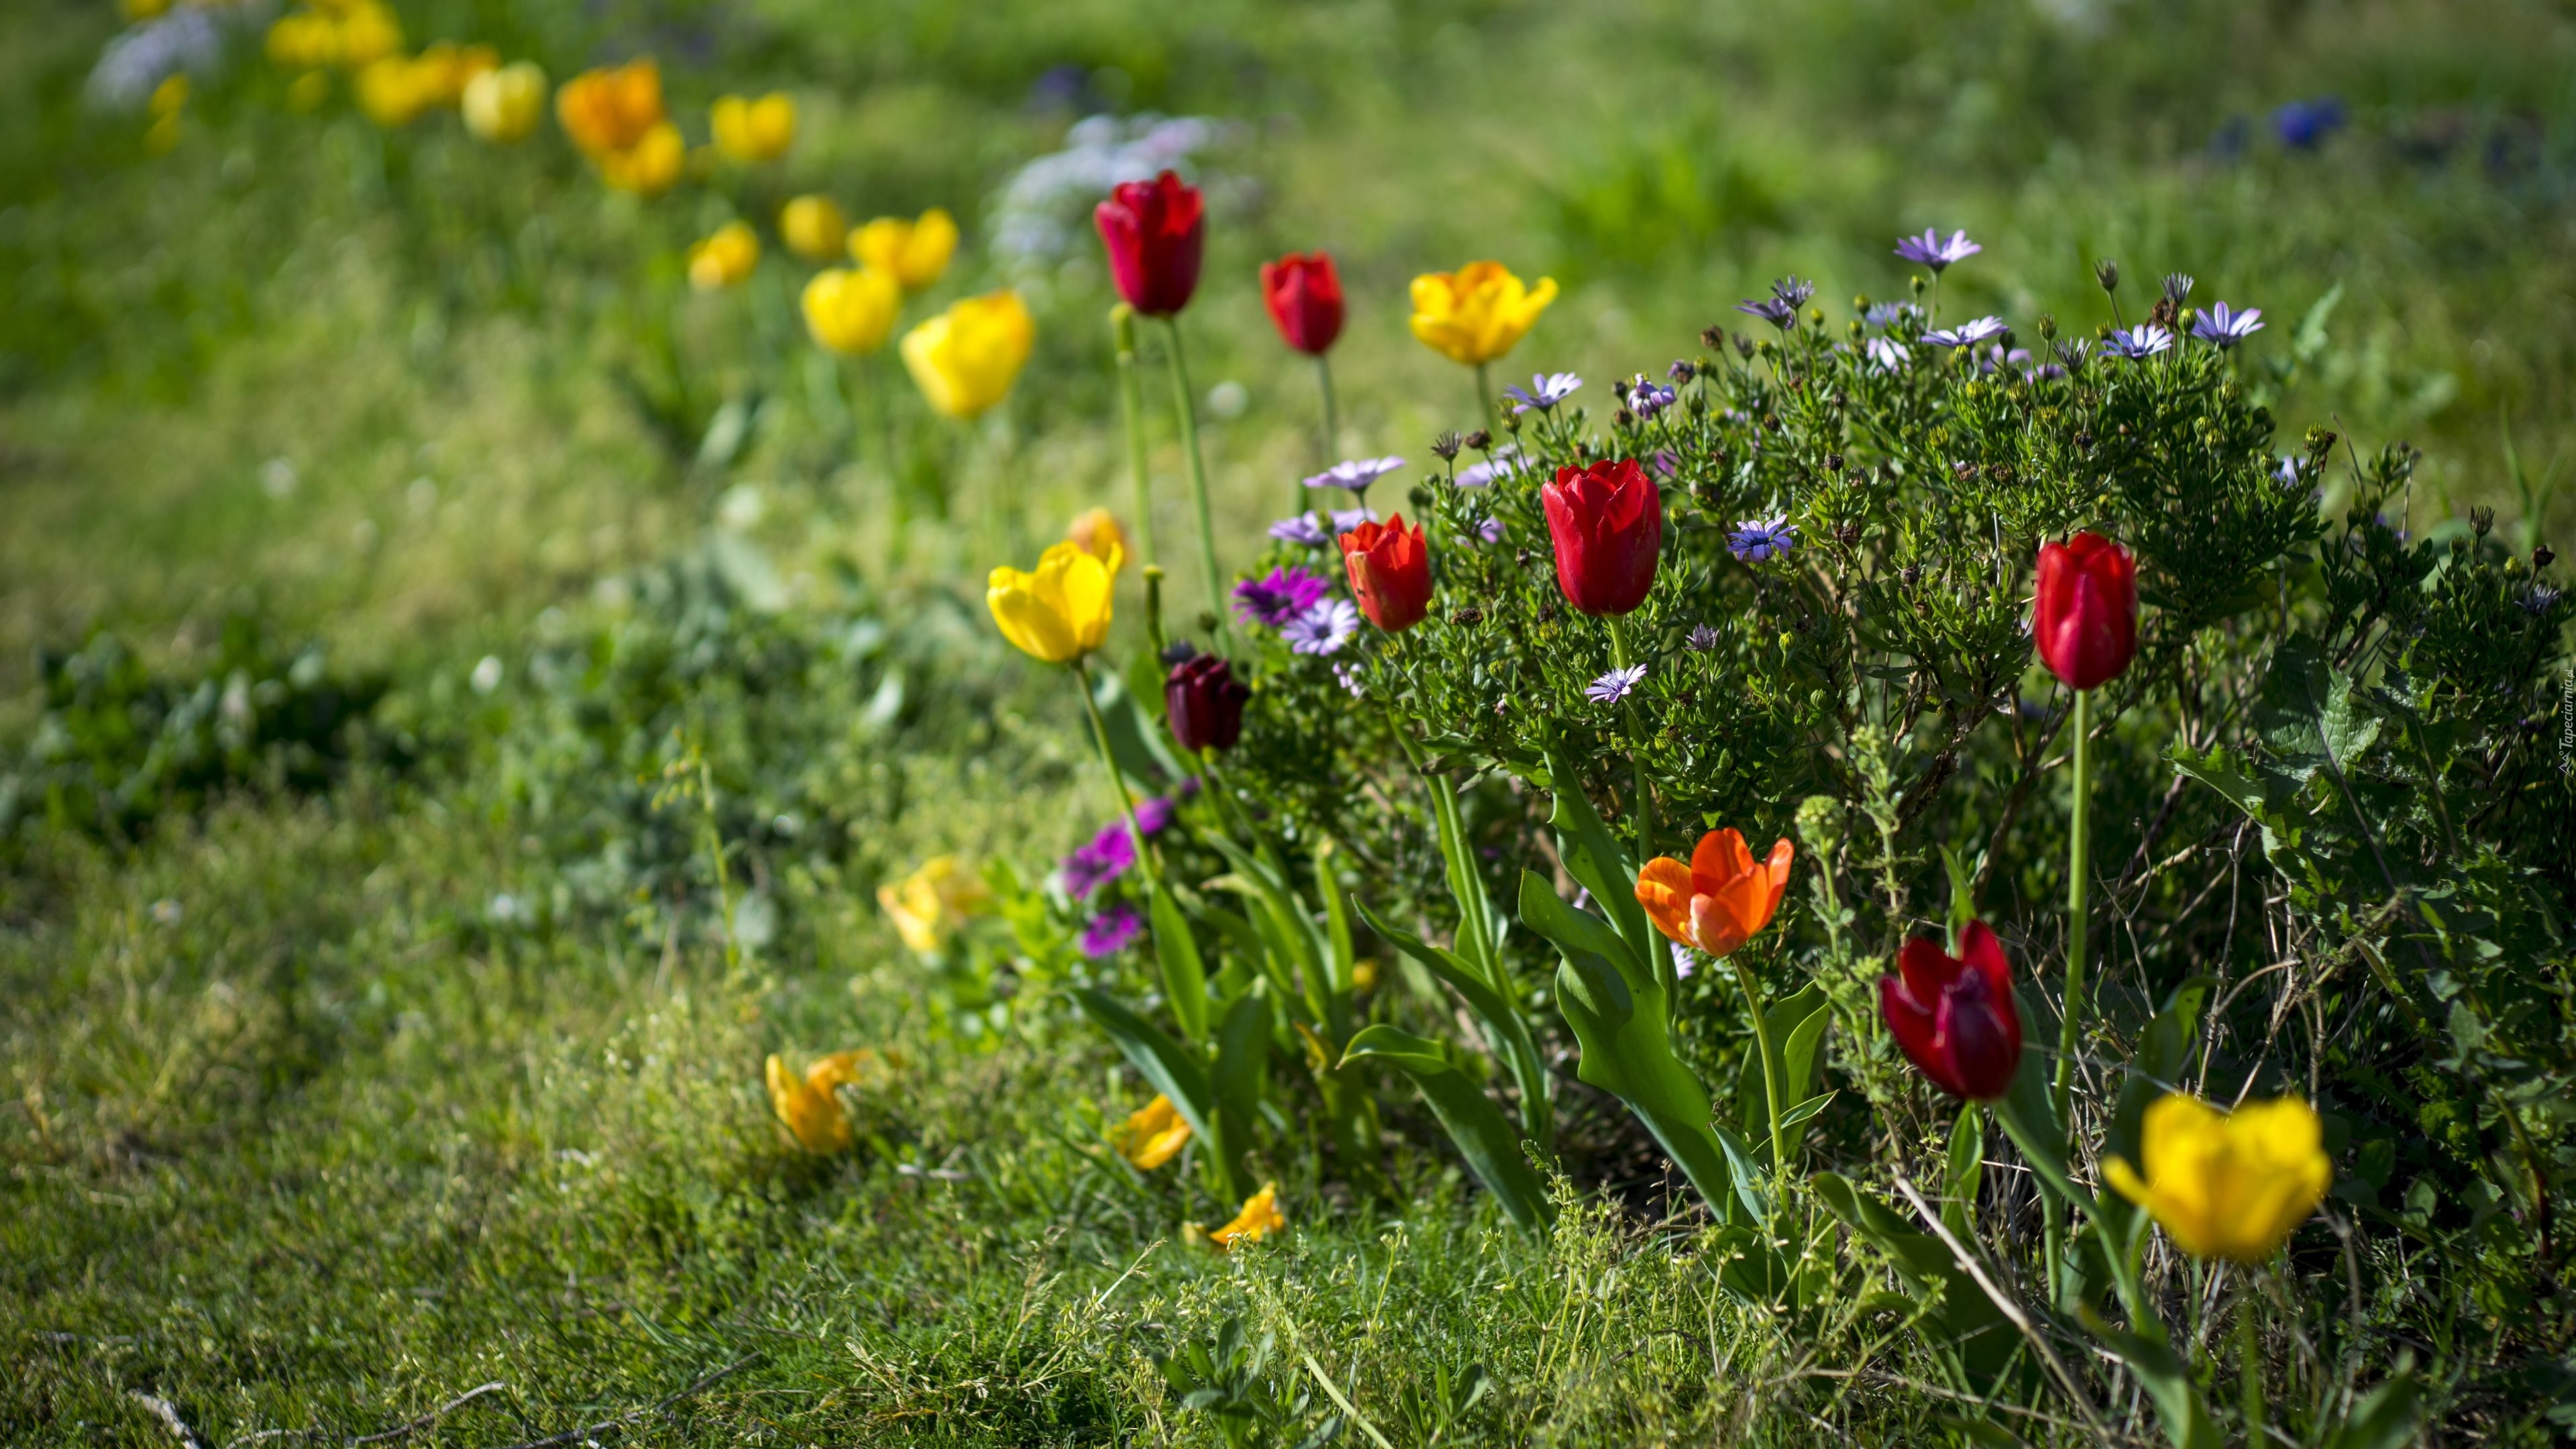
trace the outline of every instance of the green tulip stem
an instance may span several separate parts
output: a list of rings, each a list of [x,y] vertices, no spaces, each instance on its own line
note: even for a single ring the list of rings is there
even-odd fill
[[[2055,1067],[2053,1103],[2059,1121],[2071,1135],[2072,1121],[2070,1113],[2073,1071],[2083,1012],[2087,947],[2090,755],[2090,690],[2077,690],[2074,695],[2072,719],[2073,798],[2070,812],[2067,946],[2068,956],[2058,1058]]]
[[[2260,1297],[2249,1269],[2237,1292],[2237,1321],[2240,1358],[2240,1390],[2244,1433],[2248,1444],[2265,1444],[2265,1393],[2258,1313]]]
[[[1487,433],[1499,441],[1500,432],[1494,409],[1493,393],[1489,381],[1488,365],[1482,362],[1475,364],[1475,382],[1479,407]]]
[[[1136,822],[1134,804],[1125,779],[1115,760],[1105,725],[1094,697],[1087,656],[1077,656],[1071,663],[1100,756],[1119,798],[1121,811],[1139,862],[1153,891],[1160,893],[1159,871],[1151,847]]]
[[[1338,432],[1336,402],[1329,361],[1324,354],[1318,353],[1313,360],[1321,398],[1321,448],[1320,469],[1330,469],[1336,461]],[[1298,484],[1299,508],[1303,509],[1304,486]]]
[[[1782,1118],[1784,1112],[1782,1066],[1769,1032],[1763,1004],[1757,984],[1750,969],[1735,952],[1728,957],[1745,996],[1763,1071],[1769,1130],[1773,1153],[1774,1173],[1785,1185],[1790,1169]]]
[[[1634,795],[1635,864],[1639,868],[1654,857],[1653,836],[1653,809],[1644,754],[1645,735],[1635,702],[1626,701],[1626,714],[1632,737],[1632,758],[1635,774]],[[1624,670],[1630,667],[1631,661],[1624,616],[1612,615],[1607,617],[1615,667]]]
[[[1223,605],[1223,579],[1219,571],[1204,466],[1195,419],[1194,397],[1188,375],[1182,338],[1175,314],[1162,318],[1168,336],[1174,404],[1188,470],[1207,586],[1216,642],[1220,650],[1231,647]]]
[[[1132,315],[1122,307],[1112,314],[1117,372],[1135,501],[1134,526],[1140,564],[1150,569],[1156,564],[1152,527],[1152,498],[1141,379],[1136,352]]]

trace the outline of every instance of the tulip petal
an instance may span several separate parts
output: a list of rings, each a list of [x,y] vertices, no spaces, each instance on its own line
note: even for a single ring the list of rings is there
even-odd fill
[[[1671,857],[1656,857],[1640,870],[1635,889],[1636,898],[1657,928],[1671,940],[1682,945],[1695,944],[1691,928],[1690,906],[1692,891],[1692,876],[1689,867]]]
[[[1882,1016],[1901,1049],[1942,1090],[1963,1098],[1967,1095],[1955,1072],[1936,1047],[1936,1027],[1932,1014],[1910,998],[1908,988],[1892,976],[1882,976],[1879,985]]]

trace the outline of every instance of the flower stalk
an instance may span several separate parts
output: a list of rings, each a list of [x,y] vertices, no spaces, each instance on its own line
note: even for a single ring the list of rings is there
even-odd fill
[[[1229,640],[1204,467],[1195,418],[1194,398],[1187,370],[1184,347],[1176,316],[1163,316],[1168,341],[1174,405],[1188,471],[1211,612],[1215,619],[1214,633],[1220,647],[1228,647]]]
[[[2073,1070],[2083,1010],[2087,959],[2088,875],[2089,871],[2090,701],[2093,690],[2074,690],[2072,759],[2073,791],[2069,830],[2068,957],[2059,1048],[2054,1078],[2052,1102],[2060,1122],[2072,1133],[2070,1112]]]
[[[1156,561],[1152,528],[1152,498],[1141,379],[1138,364],[1133,309],[1122,303],[1112,309],[1111,319],[1121,402],[1135,503],[1134,524],[1139,558],[1152,580]],[[1158,652],[1162,643],[1158,636],[1154,644]],[[1159,620],[1154,631],[1159,635]]]

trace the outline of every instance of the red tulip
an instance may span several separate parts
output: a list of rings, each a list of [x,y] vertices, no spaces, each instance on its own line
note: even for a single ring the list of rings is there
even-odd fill
[[[1175,738],[1186,750],[1231,749],[1239,741],[1244,707],[1250,695],[1249,688],[1232,676],[1229,661],[1213,654],[1196,655],[1171,668],[1166,686],[1167,721]]]
[[[1204,205],[1202,193],[1166,169],[1154,181],[1122,183],[1095,210],[1095,222],[1107,251],[1114,282],[1122,298],[1139,313],[1156,317],[1175,314],[1188,304],[1200,276],[1204,238]]]
[[[1260,286],[1269,312],[1286,344],[1298,351],[1319,357],[1331,347],[1341,331],[1345,316],[1344,297],[1330,254],[1318,250],[1310,254],[1288,254],[1276,262],[1265,262],[1260,268]]]
[[[1658,489],[1634,460],[1602,460],[1585,469],[1560,468],[1554,481],[1541,488],[1542,501],[1554,546],[1558,581],[1566,598],[1577,610],[1594,615],[1621,615],[1637,609],[1651,589],[1658,564],[1663,522]]]
[[[1997,938],[1983,922],[1970,921],[1960,936],[1963,959],[1949,957],[1929,938],[1907,940],[1898,957],[1899,976],[1883,976],[1879,984],[1883,1017],[1904,1053],[1942,1090],[1965,1099],[1991,1101],[2006,1095],[2018,1069],[2022,1051],[2022,1035],[2008,962]]]
[[[1383,525],[1369,520],[1339,536],[1351,586],[1365,615],[1381,629],[1391,633],[1405,631],[1425,617],[1432,586],[1423,532],[1419,524],[1408,528],[1399,512]]]
[[[2135,559],[2124,546],[2090,531],[2076,533],[2066,544],[2046,543],[2040,550],[2031,628],[2038,652],[2049,671],[2074,690],[2088,690],[2118,677],[2130,664],[2136,651],[2138,606]]]

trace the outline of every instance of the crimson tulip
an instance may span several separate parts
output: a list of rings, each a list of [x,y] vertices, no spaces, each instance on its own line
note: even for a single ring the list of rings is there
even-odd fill
[[[1542,487],[1541,498],[1553,542],[1558,580],[1565,597],[1577,610],[1593,615],[1623,615],[1639,607],[1652,587],[1659,559],[1663,522],[1658,489],[1635,460],[1601,460],[1584,469],[1560,467],[1554,481]]]
[[[1260,284],[1265,303],[1280,334],[1291,348],[1319,358],[1332,346],[1341,331],[1345,316],[1344,297],[1333,261],[1327,252],[1317,251],[1310,254],[1288,254],[1276,262],[1265,262],[1260,269]]]
[[[1150,316],[1171,316],[1188,304],[1200,275],[1204,238],[1204,198],[1199,189],[1185,184],[1168,169],[1151,182],[1121,183],[1095,210],[1095,223],[1106,248],[1115,285],[1123,299],[1139,313]]]
[[[2073,690],[2089,690],[2118,677],[2130,665],[2137,648],[2138,605],[2135,558],[2123,545],[2087,530],[2062,543],[2045,543],[2039,553],[2031,632],[2045,667]]]
[[[1232,749],[1239,741],[1244,708],[1251,691],[1232,676],[1230,663],[1220,656],[1208,654],[1194,656],[1172,667],[1166,683],[1166,719],[1175,738],[1188,751]]]
[[[1929,938],[1908,939],[1898,955],[1898,975],[1883,976],[1879,984],[1883,1018],[1903,1051],[1934,1083],[1953,1096],[1988,1102],[2005,1096],[2018,1070],[2022,1052],[2022,1032],[2007,959],[1995,934],[1983,922],[1971,921],[1960,934],[1961,958],[1952,958]]]
[[[1399,513],[1383,524],[1368,520],[1339,536],[1349,581],[1364,614],[1381,629],[1391,633],[1405,631],[1426,616],[1432,585],[1423,531],[1418,524],[1408,527]]]

